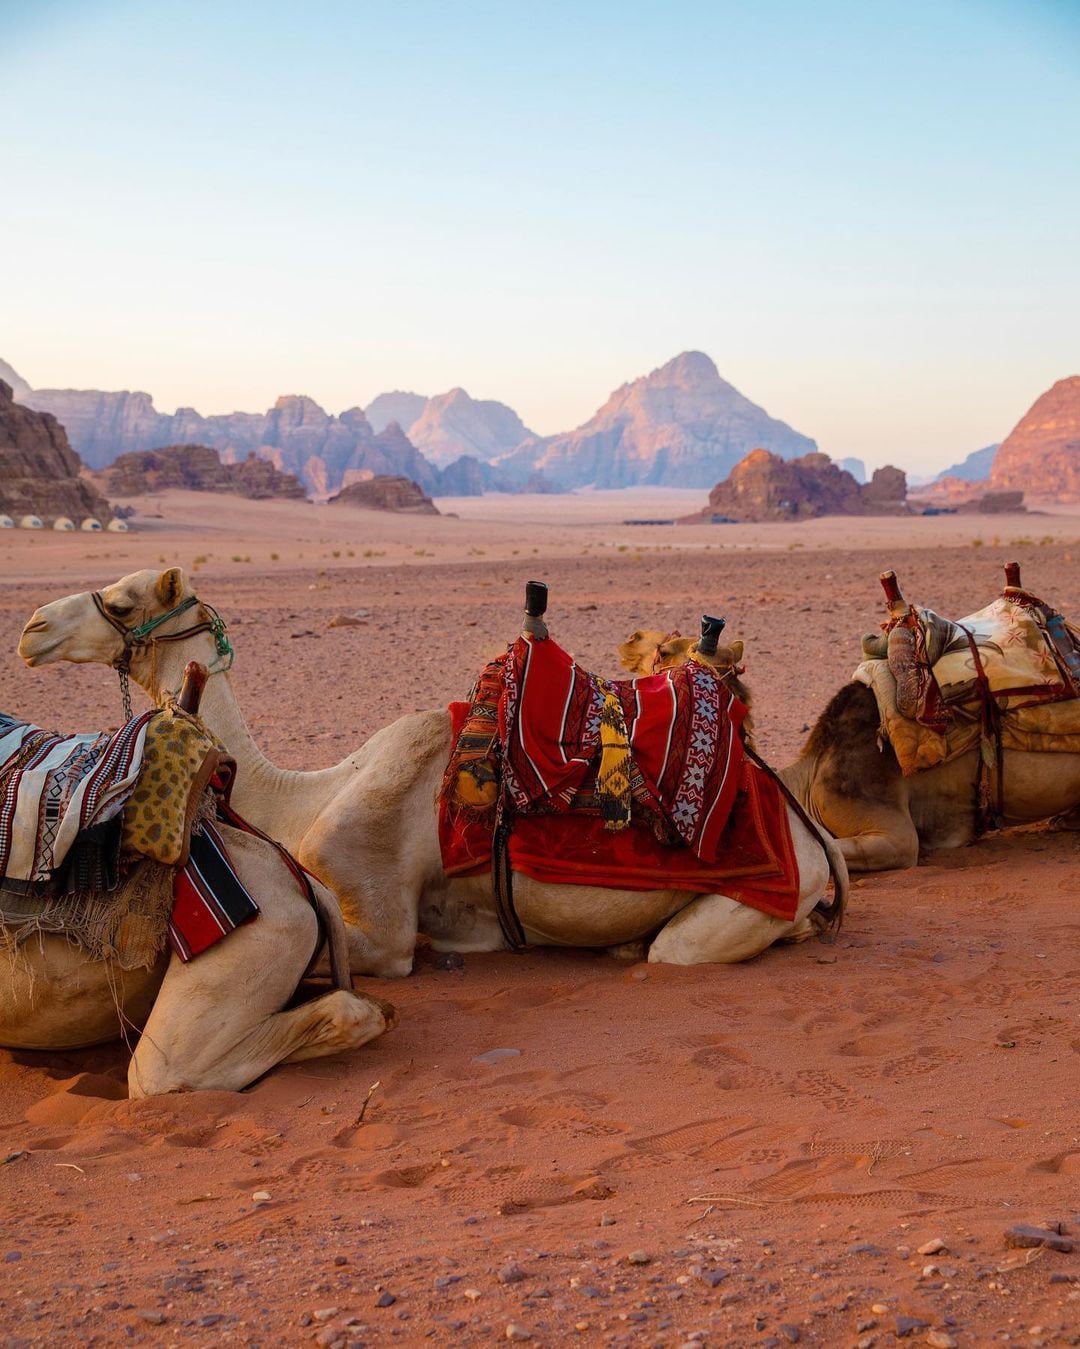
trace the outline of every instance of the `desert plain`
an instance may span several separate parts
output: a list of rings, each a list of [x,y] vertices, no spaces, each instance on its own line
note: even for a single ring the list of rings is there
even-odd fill
[[[1080,858],[1077,835],[1038,824],[924,858],[917,870],[855,878],[847,921],[835,940],[776,947],[742,967],[624,965],[597,951],[545,949],[438,961],[422,945],[410,979],[357,983],[398,1006],[401,1026],[359,1053],[278,1069],[244,1093],[193,1093],[127,1102],[123,1044],[63,1054],[0,1052],[0,1344],[297,1344],[480,1343],[702,1345],[1080,1344]],[[797,525],[627,525],[625,519],[668,519],[701,506],[701,494],[644,491],[439,501],[445,519],[181,493],[146,498],[127,536],[0,532],[0,708],[38,723],[75,731],[116,725],[121,711],[115,674],[92,666],[25,670],[14,651],[20,629],[36,605],[146,566],[183,565],[229,622],[237,656],[232,676],[256,740],[280,764],[306,769],[329,765],[397,715],[463,696],[481,662],[516,634],[526,579],[549,582],[551,633],[588,665],[615,675],[615,645],[636,626],[692,631],[702,609],[726,615],[730,634],[744,638],[760,750],[777,766],[793,759],[817,714],[859,661],[858,637],[882,619],[878,572],[895,567],[909,597],[959,618],[997,594],[1006,557],[1021,561],[1025,583],[1075,620],[1080,611],[1080,514],[1050,505],[1030,516],[823,520]],[[1078,1251],[1007,1248],[1011,1225],[1063,1223]],[[329,627],[338,614],[362,616],[357,626]]]

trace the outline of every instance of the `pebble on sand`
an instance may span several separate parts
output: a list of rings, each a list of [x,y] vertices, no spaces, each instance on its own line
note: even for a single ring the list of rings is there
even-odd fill
[[[488,1065],[493,1064],[507,1058],[520,1056],[521,1050],[514,1048],[494,1048],[474,1057],[472,1061],[479,1064]]]
[[[925,1338],[925,1343],[933,1349],[957,1349],[958,1341],[951,1335],[945,1331],[935,1329],[928,1332]]]
[[[519,1342],[531,1340],[532,1336],[531,1332],[524,1326],[516,1322],[512,1322],[507,1324],[505,1331],[505,1339]]]
[[[939,1238],[934,1238],[921,1245],[917,1249],[918,1255],[927,1256],[948,1253],[948,1248],[945,1242]]]
[[[1019,1224],[1007,1229],[1004,1239],[1007,1247],[1019,1249],[1032,1248],[1043,1246],[1062,1253],[1070,1253],[1074,1248],[1073,1241],[1047,1229],[1024,1224]]]
[[[642,1249],[637,1249],[627,1253],[625,1258],[627,1263],[633,1265],[648,1265],[651,1261],[651,1257],[648,1252]]]

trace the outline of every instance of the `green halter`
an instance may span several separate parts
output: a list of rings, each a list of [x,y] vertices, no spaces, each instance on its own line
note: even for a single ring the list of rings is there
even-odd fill
[[[114,665],[119,674],[125,717],[130,721],[132,717],[130,690],[130,666],[133,652],[136,648],[158,643],[170,643],[179,641],[202,632],[210,633],[214,641],[217,657],[209,669],[209,673],[223,672],[231,668],[236,654],[227,636],[227,625],[213,606],[200,601],[196,595],[189,596],[171,610],[134,627],[129,627],[108,611],[101,592],[92,592],[92,600],[100,615],[124,638],[124,652]],[[200,604],[207,616],[199,622],[177,632],[154,636],[155,631],[165,623]]]

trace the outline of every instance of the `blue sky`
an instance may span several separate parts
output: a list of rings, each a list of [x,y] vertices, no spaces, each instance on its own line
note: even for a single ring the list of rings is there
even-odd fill
[[[394,387],[435,394],[455,385],[508,402],[544,434],[581,423],[617,385],[692,347],[707,351],[732,383],[835,454],[929,470],[1003,436],[1050,382],[1080,371],[1080,8],[1074,0],[846,0],[673,3],[430,3],[54,0],[0,0],[3,191],[0,195],[0,352],[34,385],[147,389],[160,408],[263,409],[280,392],[308,393],[335,412]]]

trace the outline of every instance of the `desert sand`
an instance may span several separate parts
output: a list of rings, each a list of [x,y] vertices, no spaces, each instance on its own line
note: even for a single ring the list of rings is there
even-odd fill
[[[338,1344],[486,1343],[529,1336],[534,1344],[885,1345],[894,1342],[1080,1344],[1080,1254],[1007,1249],[1003,1234],[1013,1223],[1062,1221],[1080,1244],[1080,867],[1076,836],[1039,825],[927,857],[917,870],[858,879],[839,939],[777,948],[741,967],[628,966],[589,950],[467,956],[459,969],[421,949],[411,979],[357,982],[400,1007],[400,1028],[353,1055],[279,1069],[244,1094],[198,1093],[127,1103],[122,1044],[61,1055],[0,1051],[0,1330],[7,1344],[141,1343]],[[615,644],[637,625],[692,630],[702,608],[727,615],[730,634],[745,638],[760,748],[777,765],[795,756],[811,721],[858,661],[858,637],[881,619],[877,572],[895,566],[909,597],[960,617],[997,592],[1004,558],[1019,557],[1027,584],[1073,616],[1080,612],[1080,517],[1066,513],[995,519],[830,520],[795,526],[625,526],[624,518],[665,518],[700,505],[701,494],[640,493],[439,502],[459,519],[403,518],[335,508],[178,494],[150,500],[130,536],[0,534],[0,708],[69,730],[115,725],[121,713],[115,675],[95,667],[25,670],[13,652],[21,626],[37,604],[142,567],[182,563],[231,624],[237,689],[262,747],[290,767],[325,766],[398,714],[461,697],[482,660],[516,633],[525,579],[549,581],[551,632],[585,662],[613,674]],[[333,615],[360,611],[363,626],[328,628]]]

